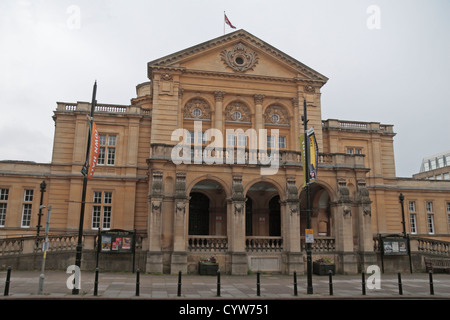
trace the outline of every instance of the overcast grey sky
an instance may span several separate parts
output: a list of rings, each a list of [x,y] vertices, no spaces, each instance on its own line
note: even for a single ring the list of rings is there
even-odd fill
[[[57,101],[71,102],[91,100],[93,82],[98,81],[97,99],[99,103],[129,104],[137,84],[147,81],[146,62],[223,35],[223,11],[238,29],[244,29],[328,77],[329,81],[322,89],[322,118],[361,121],[371,121],[394,125],[397,176],[408,177],[419,171],[421,158],[450,149],[450,33],[450,0],[324,0],[306,1],[302,0],[258,1],[175,0],[157,1],[132,0],[128,1],[110,0],[0,0],[0,160],[29,160],[39,162],[51,162],[54,127],[52,117]],[[226,33],[234,31],[227,27]]]

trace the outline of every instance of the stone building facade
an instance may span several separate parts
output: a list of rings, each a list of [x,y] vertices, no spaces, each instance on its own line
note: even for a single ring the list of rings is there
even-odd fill
[[[321,118],[321,89],[329,79],[243,29],[147,63],[149,82],[136,85],[136,96],[129,105],[97,105],[94,116],[100,135],[100,155],[94,178],[88,181],[84,233],[93,233],[107,229],[135,230],[145,238],[141,248],[147,253],[146,271],[166,273],[195,272],[200,256],[215,256],[224,271],[233,274],[245,274],[250,270],[290,273],[305,270],[305,233],[306,213],[303,170],[299,137],[303,132],[303,106],[306,102],[309,129],[313,127],[318,146],[318,173],[316,182],[311,184],[311,222],[315,240],[314,254],[333,254],[338,272],[355,273],[376,262],[373,237],[379,234],[398,233],[403,230],[399,194],[405,195],[407,232],[446,240],[450,234],[450,182],[396,177],[393,142],[395,134],[392,125]],[[70,103],[58,102],[53,116],[55,128],[52,162],[47,164],[17,161],[0,161],[0,235],[5,236],[36,234],[41,193],[44,204],[52,206],[51,232],[68,233],[78,231],[82,185],[81,169],[85,160],[90,104],[84,102]],[[45,192],[40,192],[42,180],[46,183]]]

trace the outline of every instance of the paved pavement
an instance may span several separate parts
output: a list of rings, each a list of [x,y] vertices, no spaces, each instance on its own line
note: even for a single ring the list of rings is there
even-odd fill
[[[7,283],[7,271],[0,271],[0,299],[164,299],[174,300],[179,299],[201,300],[206,299],[274,299],[278,300],[303,299],[450,299],[450,274],[432,274],[432,289],[429,274],[425,273],[410,274],[406,273],[401,275],[402,290],[404,294],[399,294],[398,274],[380,274],[379,288],[374,287],[373,275],[365,275],[366,287],[363,295],[362,275],[336,275],[332,277],[332,297],[330,293],[329,277],[313,275],[313,294],[307,294],[307,275],[297,275],[297,295],[295,295],[294,277],[286,275],[261,274],[258,296],[257,275],[240,276],[220,275],[220,297],[217,296],[217,276],[181,275],[181,286],[178,285],[178,275],[156,275],[139,273],[138,297],[136,293],[136,273],[121,273],[99,272],[98,277],[97,296],[94,296],[95,282],[95,272],[81,271],[80,286],[79,293],[75,296],[68,287],[71,283],[69,278],[73,275],[64,271],[45,271],[42,294],[38,295],[40,271],[17,271],[11,270],[8,296],[4,296],[5,287]]]
[[[40,271],[17,271],[11,270],[8,296],[3,296],[7,282],[7,271],[0,271],[0,306],[20,311],[21,316],[27,313],[31,316],[43,315],[47,318],[55,317],[60,320],[62,315],[79,316],[97,316],[103,319],[126,315],[133,318],[145,315],[146,317],[163,316],[167,319],[195,319],[204,318],[219,319],[242,318],[273,319],[298,315],[305,317],[315,317],[319,314],[345,314],[347,318],[361,318],[362,312],[384,316],[399,312],[403,315],[415,316],[420,304],[411,307],[399,306],[399,300],[413,302],[420,300],[433,301],[432,314],[447,310],[448,301],[437,305],[433,302],[437,300],[450,300],[450,274],[433,274],[431,290],[429,274],[423,273],[401,275],[403,295],[399,295],[398,274],[380,274],[379,288],[370,288],[373,283],[371,276],[366,276],[365,295],[363,295],[362,275],[335,275],[332,279],[332,295],[330,295],[329,277],[313,275],[313,294],[307,294],[307,276],[297,275],[297,286],[294,286],[294,276],[261,274],[258,288],[256,274],[245,276],[220,275],[220,297],[217,296],[217,276],[182,275],[180,287],[178,283],[178,275],[156,275],[139,273],[138,297],[136,293],[136,274],[102,272],[98,273],[97,295],[94,295],[95,281],[95,272],[81,271],[79,294],[74,295],[67,286],[67,282],[71,283],[72,274],[64,271],[45,271],[42,294],[38,295]],[[389,309],[373,305],[377,301],[395,301]],[[357,300],[357,307],[347,304]]]

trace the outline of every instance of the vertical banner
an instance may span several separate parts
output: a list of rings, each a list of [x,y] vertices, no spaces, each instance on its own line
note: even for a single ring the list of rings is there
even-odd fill
[[[309,151],[309,181],[311,182],[315,182],[317,177],[318,155],[318,147],[313,128],[309,130],[308,129]]]
[[[90,157],[88,179],[92,179],[97,164],[99,153],[100,146],[98,130],[95,122],[92,122],[92,127],[91,146]]]
[[[304,184],[306,184],[306,176],[308,173],[309,181],[310,183],[315,182],[317,177],[318,153],[318,147],[313,128],[312,128],[306,132],[309,139],[305,139],[305,135],[303,133],[300,137],[300,143],[302,156],[301,161],[302,159],[302,164],[305,180]],[[309,148],[309,154],[308,165],[306,162],[305,152],[306,148]]]

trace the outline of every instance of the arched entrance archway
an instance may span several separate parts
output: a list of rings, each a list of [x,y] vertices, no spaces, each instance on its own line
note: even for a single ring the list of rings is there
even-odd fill
[[[227,235],[226,195],[222,186],[216,181],[207,179],[196,183],[190,192],[189,209],[188,232],[189,235]]]
[[[257,182],[248,189],[246,196],[246,236],[281,236],[281,231],[280,197],[277,190],[270,182]]]
[[[315,183],[310,185],[311,222],[311,227],[314,231],[314,236],[324,237],[328,237],[332,236],[332,217],[330,207],[330,198],[327,190],[318,183]],[[300,226],[306,226],[307,211],[306,198],[306,190],[302,189],[300,196],[300,207],[301,217]],[[301,235],[304,236],[305,228],[301,227]]]

